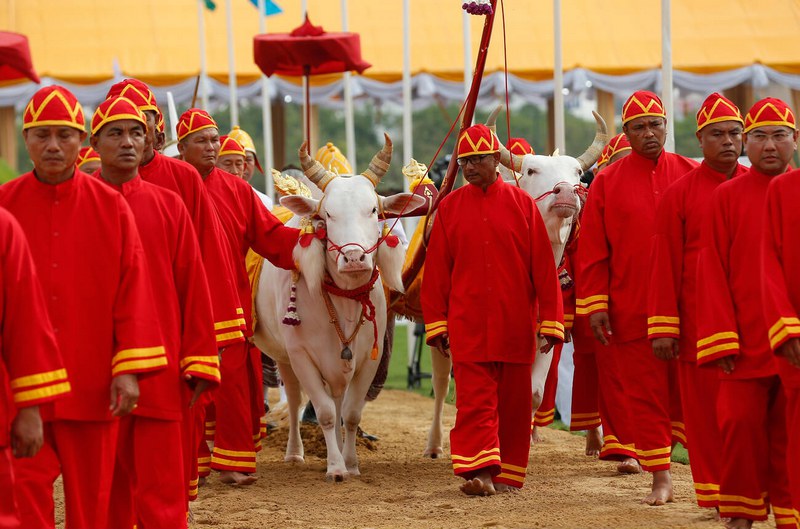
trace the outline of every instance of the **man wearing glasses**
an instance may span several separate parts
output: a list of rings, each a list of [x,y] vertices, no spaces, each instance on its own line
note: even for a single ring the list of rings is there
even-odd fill
[[[454,473],[466,479],[460,489],[467,495],[490,495],[517,490],[523,486],[529,455],[532,408],[531,379],[532,364],[537,350],[546,353],[564,338],[562,298],[547,231],[536,204],[525,191],[500,179],[497,170],[500,159],[498,140],[485,125],[475,125],[462,132],[458,142],[458,163],[468,184],[456,190],[443,200],[438,208],[428,248],[421,297],[428,343],[445,356],[452,356],[454,375],[458,392],[456,421],[450,437]]]
[[[717,397],[717,419],[720,431],[721,467],[719,489],[719,511],[721,517],[729,518],[728,529],[750,528],[754,520],[766,520],[770,506],[778,527],[797,527],[792,508],[787,471],[787,435],[785,390],[771,347],[786,334],[786,328],[766,320],[762,288],[762,247],[766,226],[766,196],[771,181],[786,171],[790,159],[797,147],[798,134],[792,110],[780,99],[766,98],[756,103],[744,118],[744,144],[751,166],[748,172],[720,185],[712,196],[708,221],[703,233],[703,244],[698,265],[698,305],[697,365],[718,366],[720,379]],[[796,230],[797,226],[784,226],[788,230]]]

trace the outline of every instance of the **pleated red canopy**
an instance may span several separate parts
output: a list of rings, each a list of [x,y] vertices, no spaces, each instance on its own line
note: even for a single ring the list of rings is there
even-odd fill
[[[304,23],[290,33],[256,35],[254,39],[254,62],[267,77],[275,74],[304,77],[304,119],[305,137],[310,149],[309,85],[308,76],[356,71],[360,73],[371,66],[361,58],[360,37],[357,33],[343,32],[328,33],[320,26],[313,26],[306,15]]]
[[[4,31],[0,31],[0,81],[11,81],[26,78],[39,84],[40,79],[34,69],[32,61],[27,37],[21,34]]]

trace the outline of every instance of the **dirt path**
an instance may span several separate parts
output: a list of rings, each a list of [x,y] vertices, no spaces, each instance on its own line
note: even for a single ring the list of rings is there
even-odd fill
[[[546,441],[532,449],[526,484],[521,493],[484,498],[466,497],[457,490],[461,480],[454,477],[448,459],[433,460],[421,458],[433,405],[431,400],[410,392],[385,390],[377,400],[366,407],[362,424],[365,430],[381,437],[371,451],[365,444],[359,447],[362,477],[340,484],[325,483],[324,443],[313,429],[305,430],[304,436],[316,437],[306,442],[306,465],[286,465],[282,460],[286,435],[280,430],[270,437],[259,455],[258,482],[250,488],[238,489],[220,484],[213,475],[201,490],[199,500],[193,504],[194,528],[387,528],[460,529],[469,527],[514,528],[720,528],[708,511],[697,508],[693,501],[689,467],[673,464],[676,503],[656,508],[637,503],[648,491],[649,476],[623,476],[616,473],[612,464],[586,458],[583,454],[584,439],[561,431],[545,430]],[[445,406],[446,428],[451,427],[454,417],[454,407]]]

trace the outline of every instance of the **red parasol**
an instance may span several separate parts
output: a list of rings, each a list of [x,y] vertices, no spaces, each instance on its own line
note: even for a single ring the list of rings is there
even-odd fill
[[[306,138],[310,145],[309,136],[310,132],[308,107],[309,103],[309,87],[308,76],[313,75],[339,73],[350,71],[362,72],[371,66],[361,58],[360,39],[359,34],[347,32],[326,33],[322,27],[312,25],[306,15],[305,22],[289,34],[268,34],[254,36],[254,61],[266,76],[277,74],[291,76],[303,76],[305,80],[304,107]]]
[[[0,81],[11,81],[26,78],[37,83],[41,82],[33,67],[27,36],[12,32],[0,31]]]

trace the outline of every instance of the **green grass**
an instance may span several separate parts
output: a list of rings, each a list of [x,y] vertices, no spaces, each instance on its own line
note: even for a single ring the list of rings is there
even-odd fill
[[[408,378],[407,329],[406,325],[414,325],[406,322],[402,323],[398,322],[395,331],[393,349],[388,376],[385,384],[386,388],[408,390]],[[429,347],[423,344],[421,357],[420,368],[422,373],[431,373],[431,352]],[[674,449],[672,455],[672,461],[681,464],[689,464],[688,451],[679,443]],[[425,396],[433,397],[431,382],[429,378],[425,378],[420,381],[420,387],[409,390]],[[567,431],[568,429],[562,421],[556,420],[549,428]],[[447,400],[448,404],[454,402],[454,389],[451,381],[450,390]],[[575,435],[586,435],[582,432],[574,432]]]

